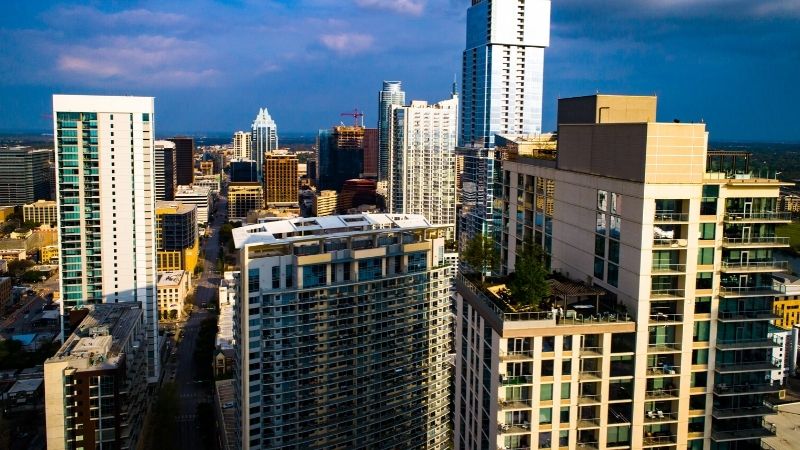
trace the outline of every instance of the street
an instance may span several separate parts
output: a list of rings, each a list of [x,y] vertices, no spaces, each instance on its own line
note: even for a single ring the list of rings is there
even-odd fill
[[[175,382],[178,389],[180,415],[176,419],[179,435],[178,442],[181,449],[192,450],[205,448],[201,440],[197,410],[197,405],[204,402],[213,403],[212,392],[213,380],[206,381],[198,380],[195,368],[194,356],[200,324],[211,314],[205,309],[198,306],[205,304],[211,305],[216,297],[221,276],[216,271],[216,264],[219,251],[219,230],[225,220],[226,202],[221,196],[215,209],[221,213],[209,217],[209,225],[212,229],[212,237],[206,238],[203,245],[204,253],[203,265],[204,270],[195,283],[195,305],[191,316],[182,328],[183,336],[177,348],[176,355],[177,362],[168,364],[166,380],[170,380],[171,371],[175,371]],[[209,366],[213,362],[208,360]]]

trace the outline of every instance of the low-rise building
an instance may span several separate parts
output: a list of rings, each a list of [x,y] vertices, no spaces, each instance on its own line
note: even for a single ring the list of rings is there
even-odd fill
[[[0,311],[4,310],[10,303],[12,297],[11,292],[13,283],[11,277],[0,277]]]
[[[264,205],[264,199],[262,186],[258,183],[240,182],[242,183],[230,183],[228,187],[228,220],[232,220],[246,221],[250,211],[263,209]]]
[[[338,195],[335,190],[321,190],[314,199],[314,210],[313,215],[319,217],[333,215],[337,211]]]
[[[47,264],[47,263],[56,264],[59,262],[59,249],[58,245],[49,245],[41,248],[40,251],[40,262]]]
[[[221,281],[219,288],[219,307],[218,330],[216,340],[216,347],[224,349],[233,348],[234,343],[233,332],[233,328],[234,324],[233,320],[234,310],[237,300],[239,289],[239,282],[240,272],[225,272]]]
[[[121,449],[136,449],[147,407],[147,338],[143,312],[138,303],[126,302],[93,305],[76,330],[53,357],[46,360],[44,370],[46,426],[46,443],[49,450],[116,448]]]
[[[175,201],[196,206],[197,208],[196,216],[198,225],[203,226],[208,222],[209,210],[212,202],[211,197],[211,193],[208,188],[197,186],[186,186],[182,185],[177,187],[177,190],[175,196]]]
[[[218,174],[214,174],[210,175],[203,175],[195,176],[193,186],[195,186],[209,189],[213,195],[214,194],[219,193],[221,188],[220,175]]]
[[[157,285],[159,317],[163,320],[182,320],[184,316],[184,302],[186,297],[191,291],[191,278],[190,274],[182,270],[174,270],[176,271],[159,272],[159,277]]]
[[[23,206],[23,222],[32,222],[51,225],[56,224],[58,219],[58,209],[55,201],[45,200],[40,200]]]
[[[773,282],[774,290],[782,294],[775,297],[774,306],[774,312],[778,316],[774,324],[785,329],[790,329],[796,324],[800,323],[800,277],[788,274],[773,274]]]

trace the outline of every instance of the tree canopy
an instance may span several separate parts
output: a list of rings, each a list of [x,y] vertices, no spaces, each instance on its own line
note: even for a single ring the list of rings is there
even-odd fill
[[[493,240],[489,237],[482,234],[478,234],[469,241],[467,243],[466,247],[461,255],[463,260],[474,270],[481,273],[483,279],[486,273],[496,270],[500,259],[498,251]]]
[[[538,306],[542,299],[547,298],[550,294],[550,287],[547,281],[547,271],[543,262],[543,252],[540,246],[528,241],[517,255],[515,262],[515,269],[507,283],[507,287],[515,301],[521,304],[525,304],[534,306]]]

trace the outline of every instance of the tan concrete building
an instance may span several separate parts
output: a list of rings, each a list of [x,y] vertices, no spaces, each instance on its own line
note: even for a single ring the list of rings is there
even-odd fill
[[[239,131],[234,134],[233,139],[232,153],[231,155],[233,159],[249,159],[251,156],[251,133],[242,131]]]
[[[266,154],[264,178],[265,200],[268,207],[274,203],[292,203],[297,204],[298,200],[299,179],[298,170],[298,160],[296,156],[285,151],[281,152],[270,152]]]
[[[0,223],[1,223],[7,220],[10,216],[14,214],[14,206],[0,206]]]
[[[759,447],[760,438],[775,434],[764,399],[781,390],[769,377],[780,365],[772,353],[780,345],[771,338],[775,291],[771,275],[788,269],[773,250],[789,244],[775,235],[775,226],[790,221],[787,214],[777,212],[780,182],[745,174],[714,170],[711,159],[735,156],[708,151],[705,124],[655,123],[655,97],[597,96],[560,100],[557,158],[520,157],[502,162],[501,273],[511,274],[524,241],[542,246],[546,266],[555,274],[554,302],[526,308],[527,299],[502,298],[461,275],[457,285],[455,448],[477,448],[488,440],[490,448],[595,448],[728,450]]]
[[[136,449],[147,408],[147,351],[144,318],[138,303],[125,302],[92,305],[87,316],[54,356],[44,363],[46,434],[47,448],[51,450],[116,448],[121,449]]]
[[[160,320],[182,320],[184,316],[185,300],[187,296],[192,290],[191,283],[191,275],[185,271],[180,270],[159,272],[159,276],[157,285],[158,299],[158,307]]]
[[[336,191],[332,190],[322,190],[315,196],[313,208],[314,210],[314,215],[319,217],[324,216],[332,215],[336,212],[338,205],[338,195]]]
[[[40,251],[40,259],[41,263],[45,264],[52,263],[57,263],[59,260],[59,245],[49,245],[41,248]]]
[[[247,220],[248,212],[254,210],[260,210],[264,208],[264,198],[262,186],[257,182],[237,182],[235,183],[230,183],[228,187],[228,219],[232,221],[236,220],[243,221]]]
[[[41,200],[23,206],[23,222],[34,222],[49,225],[53,225],[57,224],[58,218],[58,209],[55,201]]]

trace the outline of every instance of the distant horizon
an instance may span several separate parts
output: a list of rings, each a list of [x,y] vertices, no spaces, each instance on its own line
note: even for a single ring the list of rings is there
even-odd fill
[[[186,136],[195,138],[200,137],[217,139],[230,138],[231,140],[235,131],[230,132],[220,131],[194,131],[190,132],[186,131],[176,132],[175,131],[163,132],[158,131],[157,139],[168,139],[169,137]],[[771,144],[794,145],[800,145],[800,140],[771,140],[739,139],[722,138],[709,140],[709,144]],[[31,137],[36,136],[52,138],[53,134],[50,130],[22,130],[0,129],[0,138],[17,137]],[[305,131],[278,131],[278,137],[284,136],[293,138],[309,136],[316,137],[318,130],[309,130]]]

